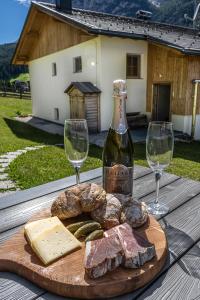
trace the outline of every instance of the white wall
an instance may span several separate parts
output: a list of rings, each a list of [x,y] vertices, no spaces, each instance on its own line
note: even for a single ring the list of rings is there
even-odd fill
[[[72,81],[89,81],[98,86],[102,92],[100,105],[101,109],[101,130],[105,130],[109,128],[111,122],[113,105],[112,95],[113,85],[113,81],[120,78],[126,79],[126,53],[141,54],[141,67],[142,65],[141,75],[142,79],[128,79],[127,82],[128,93],[127,112],[146,112],[146,96],[147,74],[147,42],[138,40],[115,38],[101,36],[91,40],[53,54],[31,61],[29,67],[30,71],[33,106],[33,115],[42,118],[49,120],[54,121],[54,108],[59,108],[60,116],[60,120],[55,122],[63,123],[65,119],[70,117],[68,96],[63,92]],[[82,56],[83,71],[80,73],[73,73],[73,57]],[[52,63],[56,62],[57,68],[57,76],[52,77]]]
[[[175,130],[180,131],[181,131],[188,134],[189,135],[191,135],[192,121],[192,116],[190,115],[183,116],[181,115],[172,115],[172,120],[174,127]],[[195,140],[200,140],[200,115],[197,115],[196,118],[195,135]]]
[[[127,112],[136,112],[136,111],[146,113],[146,97],[147,75],[147,42],[139,40],[123,39],[115,37],[111,37],[101,36],[101,72],[100,87],[102,91],[101,98],[101,129],[104,130],[108,128],[110,124],[112,116],[112,109],[113,105],[112,96],[112,85],[113,81],[120,78],[122,79],[126,79],[126,53],[141,54],[141,79],[128,79],[127,82],[128,95],[127,106]]]
[[[174,127],[175,130],[185,132],[183,133],[191,134],[191,123],[192,121],[191,116],[174,115],[172,115],[172,120]]]
[[[69,104],[69,99],[67,94],[64,94],[64,91],[72,81],[89,81],[95,84],[99,85],[97,73],[97,63],[100,45],[100,41],[99,37],[94,39],[47,56],[40,58],[30,62],[29,66],[31,82],[31,86],[33,105],[33,115],[48,120],[54,121],[54,108],[59,108],[60,120],[55,122],[63,123],[65,119],[70,117]],[[82,73],[73,73],[73,57],[77,56],[82,56]],[[52,63],[56,62],[57,68],[57,76],[52,76]]]

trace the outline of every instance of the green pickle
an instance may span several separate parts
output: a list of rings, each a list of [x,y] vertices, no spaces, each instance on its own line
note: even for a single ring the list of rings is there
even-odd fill
[[[96,221],[90,220],[85,220],[87,221],[83,221],[71,224],[66,227],[71,233],[75,233],[79,228],[89,223],[93,223]]]
[[[97,230],[101,229],[101,225],[97,222],[91,222],[89,223],[84,225],[77,230],[74,234],[75,237],[78,238],[83,237],[81,236],[86,236],[92,232],[96,230]]]
[[[86,242],[102,238],[104,233],[104,231],[102,230],[96,230],[94,231],[87,236],[85,240],[85,242]]]

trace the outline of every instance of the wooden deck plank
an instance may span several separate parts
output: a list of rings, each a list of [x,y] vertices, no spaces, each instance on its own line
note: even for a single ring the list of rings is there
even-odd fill
[[[0,299],[3,300],[34,300],[39,295],[43,295],[41,294],[45,292],[42,289],[35,285],[30,282],[29,281],[14,274],[6,272],[1,272],[0,275]]]
[[[196,196],[200,194],[200,182],[195,181],[186,179],[184,178],[179,178],[181,179],[175,181],[168,185],[167,185],[160,190],[160,194],[159,201],[162,204],[168,205],[170,209],[169,213],[181,205],[190,200]],[[154,192],[142,198],[141,200],[148,204],[149,203],[153,201],[155,196]]]
[[[158,277],[165,273],[168,269],[186,254],[194,245],[200,241],[200,212],[199,214],[200,208],[200,196],[197,196],[192,199],[181,206],[160,220],[161,225],[165,229],[166,235],[168,240],[169,254],[168,260],[164,268],[161,272]],[[140,295],[144,290],[148,290],[148,288],[151,284],[151,283],[143,289],[138,290],[132,294],[132,299],[137,299],[138,295]],[[158,279],[154,280],[156,285]]]
[[[173,260],[182,255],[189,248],[193,246],[200,238],[200,196],[197,196],[192,199],[181,206],[169,214],[160,221],[161,224],[165,230],[168,239],[168,243],[171,255]]]
[[[155,178],[153,173],[151,173],[143,177],[139,178],[139,179],[134,181],[133,188],[133,194],[134,198],[141,198],[147,195],[152,194],[152,192],[155,192]],[[164,173],[161,179],[160,184],[160,188],[172,183],[179,179],[180,177],[177,176],[172,174],[166,173]]]
[[[138,185],[137,192],[140,198],[145,194],[150,194],[144,198],[150,199],[153,195],[153,191],[155,188],[154,179],[152,174],[151,174],[144,177],[143,180],[137,178],[137,187]],[[167,177],[163,183],[164,188],[161,188],[161,197],[165,195],[170,194],[170,192],[174,191],[174,198],[176,194],[175,191],[176,188],[183,189],[179,187],[184,183],[184,182],[176,177],[167,176]],[[48,200],[45,201],[46,197],[41,197],[38,199],[33,200],[27,203],[28,204],[25,210],[26,217],[32,214],[33,210],[41,209],[40,205],[45,206],[50,202],[54,200],[50,199],[48,194]],[[56,300],[67,299],[55,296],[49,293],[45,293],[44,295],[41,295],[45,292],[41,290],[38,294],[36,292],[36,296],[34,299]],[[14,233],[17,228],[10,227],[11,229],[5,232],[0,235],[0,241],[6,239]],[[188,187],[190,192],[190,196],[186,193],[180,197],[184,203],[184,201],[188,201],[188,197],[192,196],[193,198],[194,194],[191,189],[196,188],[195,192],[198,193],[198,188],[192,184],[193,188]],[[118,300],[125,300],[132,299],[137,294],[133,293],[134,294],[125,295],[121,297],[112,298]],[[14,210],[11,215],[14,217],[16,212],[18,216],[12,224],[16,224],[17,219],[19,224],[19,219],[23,216],[16,210]],[[181,205],[181,201],[176,201],[170,200],[170,205],[176,205],[172,207],[175,207]],[[21,286],[19,277],[18,276],[19,282],[16,282],[16,289],[20,289]],[[27,294],[28,286],[24,286],[25,290]],[[148,183],[146,186],[144,182],[147,178]],[[50,196],[54,197],[58,193],[54,193]],[[16,205],[8,210],[19,207]],[[25,205],[26,203],[22,203],[18,205]],[[12,222],[12,220],[7,216],[10,222]],[[168,199],[166,197],[166,201],[169,201],[169,196]],[[173,198],[171,193],[170,198],[171,199]],[[170,260],[170,264],[174,261]],[[4,211],[7,209],[3,209],[2,212]],[[27,299],[33,299],[27,297]],[[166,184],[170,183],[170,185]],[[1,215],[0,218],[1,221]],[[23,224],[24,220],[23,222],[21,224]],[[1,223],[0,226],[1,229]],[[1,297],[1,291],[0,294]],[[22,212],[23,214],[23,209]]]
[[[146,176],[148,174],[152,173],[152,170],[149,168],[137,165],[135,165],[134,168],[134,179],[136,179]]]
[[[180,299],[189,300],[200,299],[200,243],[197,243],[195,246],[174,265],[173,265],[167,273],[165,273],[149,287],[149,289],[140,296],[137,300],[161,300],[165,299],[170,300],[175,300]]]

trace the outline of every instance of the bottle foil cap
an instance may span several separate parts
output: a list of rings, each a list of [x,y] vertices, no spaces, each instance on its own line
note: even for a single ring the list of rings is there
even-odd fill
[[[126,81],[121,79],[117,79],[119,80],[115,80],[113,83],[113,95],[114,97],[119,96],[126,96],[127,94]]]

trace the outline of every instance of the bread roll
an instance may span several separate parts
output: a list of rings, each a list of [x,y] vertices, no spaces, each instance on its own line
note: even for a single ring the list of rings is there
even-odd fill
[[[106,197],[106,193],[102,187],[96,184],[92,183],[83,183],[70,188],[65,191],[61,193],[53,203],[51,209],[52,216],[56,216],[62,220],[80,215],[83,212],[90,212],[97,208],[105,202]]]
[[[94,183],[92,183],[89,187],[82,192],[80,196],[80,200],[82,209],[82,212],[91,212],[100,206],[105,202],[106,197],[106,193],[104,189],[100,186]]]
[[[122,209],[121,216],[121,220],[120,218],[121,223],[128,223],[132,228],[136,228],[142,226],[147,221],[148,217],[147,207],[146,206],[144,202],[139,202],[135,200],[132,199],[132,201],[129,201],[125,203]]]
[[[92,210],[91,216],[93,219],[101,224],[103,228],[108,229],[109,229],[120,224],[120,218],[121,214],[122,206],[119,201],[115,196],[111,194],[107,194],[106,197],[106,202],[98,208],[93,211]]]
[[[58,196],[58,197],[53,203],[51,209],[52,216],[56,216],[61,220],[67,219],[68,218],[77,216],[81,214],[83,212],[82,211],[80,203],[79,196],[75,195],[72,190],[67,190],[63,192]]]

